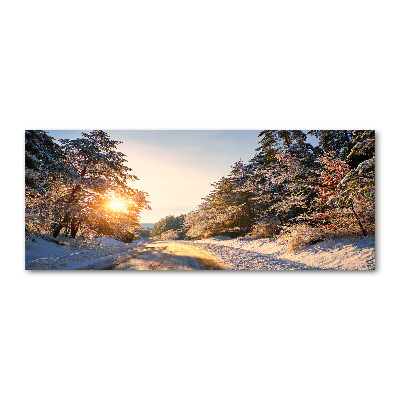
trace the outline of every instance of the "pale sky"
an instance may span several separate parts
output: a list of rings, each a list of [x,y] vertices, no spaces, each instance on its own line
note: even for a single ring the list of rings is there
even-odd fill
[[[153,223],[168,215],[178,215],[192,211],[202,202],[202,198],[208,195],[212,188],[211,184],[229,173],[232,165],[241,158],[246,163],[253,157],[258,146],[258,135],[261,130],[236,131],[223,130],[213,131],[209,130],[203,131],[196,130],[180,131],[163,130],[159,131],[119,130],[104,130],[112,139],[122,141],[117,150],[125,154],[128,160],[127,164],[139,179],[129,185],[135,188],[147,192],[152,211],[142,211],[140,223]],[[89,130],[48,130],[49,134],[56,139],[74,139],[80,137],[82,132],[89,132]]]

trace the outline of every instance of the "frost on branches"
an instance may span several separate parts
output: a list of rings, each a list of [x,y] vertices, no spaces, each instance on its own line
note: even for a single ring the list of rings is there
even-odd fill
[[[324,171],[321,175],[321,204],[326,203],[329,211],[328,216],[328,222],[330,219],[332,229],[345,228],[351,230],[355,233],[357,229],[365,236],[374,233],[375,227],[375,138],[374,131],[358,131],[354,133],[352,143],[353,146],[349,154],[346,158],[346,162],[341,160],[324,158],[322,161]]]
[[[213,184],[214,188],[197,209],[186,216],[185,223],[188,238],[206,238],[218,235],[226,235],[234,237],[243,235],[273,237],[278,230],[283,233],[293,231],[296,225],[307,226],[314,232],[319,229],[318,237],[333,235],[340,236],[373,234],[375,223],[375,148],[374,131],[309,131],[320,141],[316,147],[306,142],[307,135],[300,131],[261,131],[259,146],[253,159],[247,164],[239,161],[233,166],[228,176]]]
[[[32,161],[26,168],[27,208],[33,211],[29,213],[29,230],[44,233],[52,232],[55,239],[64,228],[65,234],[75,238],[78,233],[89,235],[105,234],[124,240],[132,240],[135,233],[139,228],[139,216],[142,209],[149,208],[146,193],[129,187],[128,183],[138,179],[125,164],[125,155],[115,149],[120,142],[111,139],[107,133],[99,130],[88,133],[82,133],[82,137],[74,140],[62,139],[60,147],[42,131],[40,135],[44,139],[38,142],[38,133],[26,132],[26,152]],[[54,179],[46,178],[43,185],[39,172],[46,176],[49,171],[55,171]],[[109,205],[114,201],[119,201],[122,207],[116,212]],[[32,190],[36,190],[37,194],[32,195]],[[35,179],[32,185],[32,174]],[[38,157],[37,153],[45,155]],[[36,169],[31,168],[32,163]]]
[[[176,217],[171,215],[163,218],[155,224],[151,230],[151,234],[153,237],[157,237],[164,240],[176,240],[185,238],[186,231],[184,227],[184,222],[186,215],[182,214]]]
[[[51,224],[55,195],[62,190],[60,184],[67,171],[62,150],[52,137],[45,132],[40,130],[27,130],[25,133],[25,200],[25,234],[27,238],[34,238],[35,232],[39,232],[42,228]]]

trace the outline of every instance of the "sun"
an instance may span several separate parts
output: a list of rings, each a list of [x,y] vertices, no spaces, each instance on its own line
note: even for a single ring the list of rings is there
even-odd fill
[[[113,211],[116,212],[120,212],[126,209],[125,203],[120,200],[114,199],[107,203],[107,207]]]

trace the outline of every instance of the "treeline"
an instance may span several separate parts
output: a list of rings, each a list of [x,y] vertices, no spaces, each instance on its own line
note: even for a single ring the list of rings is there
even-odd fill
[[[187,230],[184,225],[186,215],[182,214],[178,216],[173,216],[171,215],[164,218],[157,222],[151,230],[151,236],[159,238],[165,240],[178,240],[185,239],[186,237]]]
[[[214,188],[197,209],[186,216],[183,226],[186,238],[198,239],[222,235],[234,237],[247,235],[254,237],[271,237],[287,232],[293,232],[310,237],[310,242],[329,236],[368,235],[374,233],[375,223],[375,138],[374,131],[329,130],[314,130],[307,133],[318,139],[318,146],[313,146],[307,142],[307,135],[301,130],[269,130],[260,132],[259,146],[253,159],[246,164],[239,160],[232,168],[230,174],[212,185]]]
[[[82,137],[73,140],[61,139],[59,144],[46,132],[39,130],[26,130],[25,135],[25,187],[26,205],[25,234],[26,238],[33,238],[39,233],[51,233],[54,238],[61,234],[75,238],[80,235],[91,237],[97,235],[105,235],[129,242],[140,232],[139,218],[140,212],[149,207],[146,193],[132,188],[127,183],[138,179],[125,164],[125,155],[115,149],[120,142],[111,139],[107,133],[97,129],[89,133],[82,133]],[[118,212],[109,205],[117,201],[122,206]]]

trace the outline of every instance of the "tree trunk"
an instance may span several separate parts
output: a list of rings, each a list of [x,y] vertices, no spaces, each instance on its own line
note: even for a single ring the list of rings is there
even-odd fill
[[[57,225],[53,232],[53,237],[55,238],[58,236],[62,229],[65,224],[69,222],[71,214],[71,211],[67,211],[62,222]],[[77,184],[72,191],[70,197],[68,204],[72,204],[75,200],[76,193],[77,194],[80,190],[82,185],[78,184]],[[82,179],[86,173],[87,169],[87,166],[85,166],[80,175]]]
[[[246,202],[247,214],[248,214],[250,229],[253,227],[254,223],[254,212],[250,203],[249,199],[247,199]]]
[[[68,223],[70,216],[70,212],[68,211],[65,215],[63,219],[56,227],[53,232],[53,237],[56,238],[57,238],[61,231],[64,226]]]
[[[79,228],[79,224],[77,223],[76,218],[73,218],[71,222],[71,238],[73,238],[75,239]]]
[[[287,131],[283,131],[282,134],[284,141],[288,149],[291,147],[291,141],[290,143],[289,133]],[[292,158],[294,155],[293,151],[291,150],[289,150],[289,153]]]
[[[56,238],[57,238],[59,234],[63,227],[63,225],[61,222],[60,225],[59,223],[55,229],[54,229],[53,233],[53,237]]]
[[[359,217],[357,214],[354,209],[353,202],[351,202],[351,209],[354,214],[357,221],[362,231],[364,236],[367,236],[367,233],[363,226]]]

